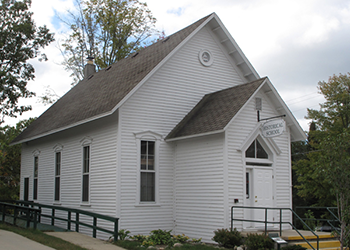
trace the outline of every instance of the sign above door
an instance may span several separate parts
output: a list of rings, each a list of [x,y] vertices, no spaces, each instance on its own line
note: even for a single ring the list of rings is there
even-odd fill
[[[267,122],[263,124],[261,128],[262,132],[262,135],[267,138],[275,137],[278,136],[282,135],[285,130],[285,122],[283,119],[280,119],[276,120],[272,120]]]

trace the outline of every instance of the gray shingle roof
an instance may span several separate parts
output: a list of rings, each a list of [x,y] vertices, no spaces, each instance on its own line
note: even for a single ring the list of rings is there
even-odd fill
[[[62,97],[37,119],[12,142],[13,144],[26,141],[46,135],[84,122],[104,114],[111,113],[118,104],[133,89],[172,51],[187,37],[212,15],[208,15],[193,24],[162,40],[150,46],[143,49],[137,54],[132,55],[114,64],[109,68],[101,70],[93,75],[92,78],[85,79],[80,82]]]
[[[222,131],[231,120],[267,78],[265,77],[252,82],[240,85],[223,90],[213,93],[205,95],[199,103],[192,110],[168,135],[165,139],[172,139],[180,137],[184,137],[218,131]]]

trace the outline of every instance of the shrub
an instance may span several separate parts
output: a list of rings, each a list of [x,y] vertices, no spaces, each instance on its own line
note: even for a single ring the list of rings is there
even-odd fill
[[[303,247],[300,245],[291,245],[284,247],[281,249],[286,250],[307,250],[307,248]]]
[[[242,237],[240,233],[240,231],[239,233],[235,227],[234,230],[223,229],[219,229],[215,231],[214,232],[215,236],[214,234],[213,240],[219,244],[220,245],[226,248],[233,248],[236,246],[240,246],[242,243]]]
[[[248,250],[267,250],[272,249],[274,248],[274,244],[272,240],[268,236],[264,235],[254,234],[248,234],[247,238],[245,240],[245,245],[246,245]]]
[[[151,231],[151,233],[149,237],[149,241],[150,240],[154,243],[156,243],[153,245],[168,245],[172,243],[173,242],[172,239],[171,230],[169,231],[158,229],[159,230],[155,230]]]
[[[118,235],[120,240],[125,240],[128,236],[129,238],[130,231],[123,229],[122,229],[118,231]]]

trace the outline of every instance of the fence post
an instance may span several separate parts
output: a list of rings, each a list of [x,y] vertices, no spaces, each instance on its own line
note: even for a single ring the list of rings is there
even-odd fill
[[[69,230],[71,230],[71,211],[68,211],[68,215],[67,228]]]
[[[6,209],[6,205],[4,203],[3,206],[2,217],[2,221],[5,222]]]
[[[280,207],[280,238],[282,235],[282,210]]]
[[[51,225],[54,226],[54,220],[55,214],[55,210],[56,209],[52,208],[52,214],[51,221]]]
[[[93,220],[93,237],[96,238],[96,229],[97,223],[97,219],[94,215]]]
[[[117,241],[118,239],[118,219],[115,219],[114,224],[114,241]]]
[[[267,235],[267,208],[265,208],[265,235]]]
[[[78,232],[79,232],[79,214],[80,213],[76,212],[76,218],[75,225],[76,223],[75,231]]]
[[[38,213],[38,211],[34,211],[34,229],[38,228],[37,227]]]
[[[26,220],[27,218],[26,224],[26,228],[29,228],[30,226],[30,210],[28,209],[30,209],[28,206],[26,213]]]
[[[17,209],[15,206],[14,210],[14,214],[13,225],[15,225],[16,227],[17,213]]]

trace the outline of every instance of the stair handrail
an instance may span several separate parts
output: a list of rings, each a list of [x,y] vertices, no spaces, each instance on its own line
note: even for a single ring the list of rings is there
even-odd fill
[[[266,233],[267,228],[267,224],[280,224],[280,232],[282,231],[281,228],[281,224],[289,224],[303,239],[313,250],[315,250],[315,249],[311,244],[299,231],[291,222],[283,222],[282,219],[282,210],[287,210],[291,211],[293,215],[294,215],[300,220],[302,224],[306,226],[313,235],[316,236],[317,242],[317,250],[319,250],[319,236],[301,219],[292,208],[280,208],[262,207],[258,207],[238,206],[231,206],[231,228],[233,231],[233,221],[252,222],[265,223],[265,235],[267,232]],[[233,209],[235,208],[250,209],[264,209],[265,211],[265,220],[263,221],[254,220],[240,219],[234,219],[233,216]],[[271,222],[267,221],[267,210],[280,210],[280,222]]]

